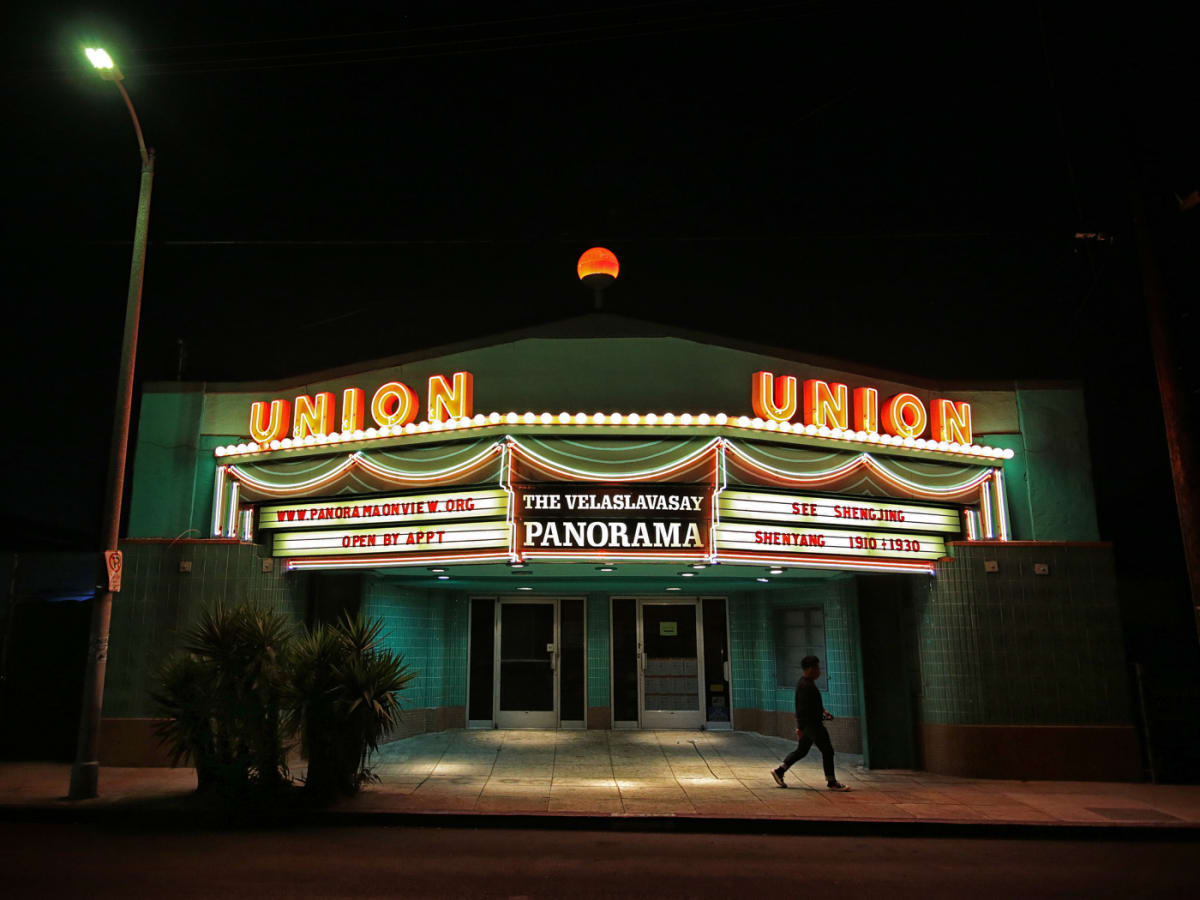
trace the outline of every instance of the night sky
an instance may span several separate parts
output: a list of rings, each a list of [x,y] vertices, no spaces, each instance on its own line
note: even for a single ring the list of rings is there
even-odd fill
[[[7,482],[6,544],[98,548],[100,506],[138,182],[137,145],[118,91],[89,69],[80,48],[103,44],[117,60],[157,156],[138,379],[175,379],[198,380],[260,379],[301,373],[585,313],[592,302],[573,274],[579,252],[600,243],[621,257],[622,278],[608,293],[606,311],[934,377],[1082,379],[1093,429],[1102,536],[1116,541],[1123,576],[1159,579],[1177,596],[1183,574],[1130,217],[1130,188],[1145,196],[1171,297],[1170,324],[1185,361],[1199,336],[1192,315],[1199,212],[1181,213],[1177,200],[1200,187],[1200,145],[1191,95],[1198,82],[1190,31],[1170,19],[1109,17],[1105,6],[842,3],[391,3],[387,13],[354,4],[43,5],[10,12],[3,90],[8,128],[5,353],[12,436],[5,453],[27,461]],[[1182,374],[1194,403],[1200,377],[1189,359]],[[1151,510],[1156,527],[1131,522],[1130,508]]]

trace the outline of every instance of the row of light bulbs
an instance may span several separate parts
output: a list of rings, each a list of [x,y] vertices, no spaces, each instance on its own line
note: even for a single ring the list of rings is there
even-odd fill
[[[724,413],[711,414],[601,413],[540,413],[493,412],[444,421],[409,423],[403,426],[383,426],[323,435],[309,435],[301,439],[285,438],[267,443],[248,442],[217,447],[214,452],[217,457],[330,445],[404,435],[449,431],[493,425],[573,425],[730,426],[753,430],[820,437],[846,441],[998,459],[1013,458],[1013,450],[978,445],[899,436],[823,426],[795,424],[744,416],[732,419]]]

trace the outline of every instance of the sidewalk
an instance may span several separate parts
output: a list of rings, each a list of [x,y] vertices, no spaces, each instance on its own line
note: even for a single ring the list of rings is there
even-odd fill
[[[794,746],[789,741],[748,732],[496,731],[453,731],[415,736],[385,746],[373,761],[381,782],[319,814],[391,817],[453,814],[458,817],[559,816],[611,819],[615,817],[665,817],[703,821],[914,823],[971,826],[1109,827],[1200,830],[1200,786],[1081,782],[1025,782],[958,778],[904,770],[863,770],[860,756],[837,754],[838,778],[853,789],[848,793],[827,792],[816,751],[788,773],[789,789],[777,789],[768,772]],[[101,798],[77,804],[64,800],[70,765],[46,763],[0,763],[0,811],[186,810],[196,781],[192,769],[106,768],[101,771]]]

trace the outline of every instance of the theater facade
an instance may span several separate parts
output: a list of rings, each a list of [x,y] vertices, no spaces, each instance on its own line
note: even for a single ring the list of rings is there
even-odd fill
[[[814,653],[826,663],[822,681],[837,749],[862,753],[867,766],[1011,777],[1137,778],[1139,749],[1132,724],[1109,546],[1098,540],[1081,391],[1070,384],[945,383],[594,314],[495,338],[266,383],[147,385],[142,398],[122,591],[115,599],[102,739],[106,763],[153,762],[151,672],[198,610],[215,601],[268,603],[301,622],[329,621],[345,610],[384,618],[388,640],[419,674],[405,695],[405,734],[450,728],[735,729],[790,736],[792,695],[800,659]]]

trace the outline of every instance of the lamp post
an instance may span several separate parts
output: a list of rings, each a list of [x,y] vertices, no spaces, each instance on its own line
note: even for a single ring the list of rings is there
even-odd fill
[[[120,92],[132,118],[141,157],[141,178],[126,308],[120,366],[110,449],[106,496],[105,550],[116,551],[118,547],[133,385],[152,182],[154,171],[154,150],[146,148],[140,123],[130,98],[122,83],[122,74],[104,49],[88,48],[85,52],[102,79],[112,81]],[[99,736],[106,668],[113,593],[104,584],[104,591],[96,597],[92,612],[83,698],[80,716],[77,750],[70,781],[69,798],[76,801],[98,796]]]

